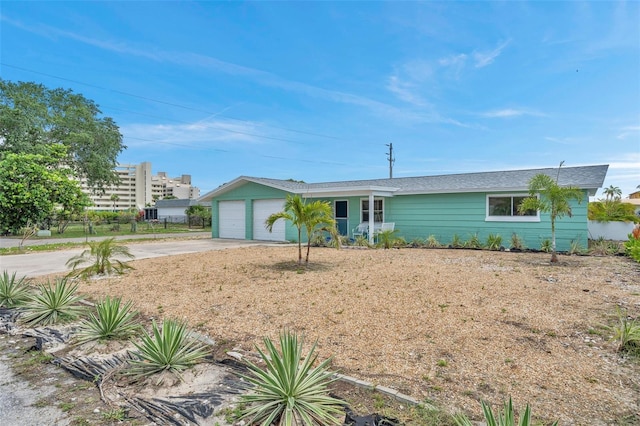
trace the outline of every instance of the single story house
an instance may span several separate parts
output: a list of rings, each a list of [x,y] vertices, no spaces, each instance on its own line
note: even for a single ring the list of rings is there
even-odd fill
[[[203,203],[195,199],[167,199],[165,200],[157,200],[155,204],[156,214],[152,219],[156,219],[162,221],[166,220],[167,222],[178,223],[186,223],[187,219],[186,210],[190,207],[196,205],[208,205],[208,203]]]
[[[517,206],[521,199],[528,196],[528,183],[533,176],[542,173],[557,179],[560,185],[578,187],[584,191],[583,203],[572,205],[573,214],[571,218],[565,217],[556,222],[557,250],[569,250],[572,241],[576,241],[586,248],[588,243],[587,214],[588,197],[594,195],[604,182],[608,165],[501,171],[430,176],[315,183],[241,176],[203,195],[198,201],[212,203],[212,237],[280,241],[297,241],[297,230],[291,223],[277,221],[271,233],[265,229],[265,220],[270,214],[281,211],[287,194],[298,194],[307,199],[322,199],[330,202],[341,234],[352,236],[353,229],[363,222],[374,228],[384,222],[393,222],[398,235],[409,241],[416,238],[425,239],[433,234],[440,243],[449,244],[455,235],[465,241],[475,234],[483,243],[490,234],[500,234],[506,246],[514,232],[522,239],[527,247],[539,249],[543,240],[550,238],[550,215],[538,212],[522,215],[517,214]]]

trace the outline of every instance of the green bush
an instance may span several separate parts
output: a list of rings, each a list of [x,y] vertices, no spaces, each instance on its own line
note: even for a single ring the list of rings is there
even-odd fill
[[[619,321],[618,325],[613,327],[614,335],[614,340],[619,341],[618,351],[628,353],[634,355],[640,355],[640,323],[637,319],[633,320],[629,319],[627,315],[620,312],[619,315]]]
[[[339,425],[343,422],[339,415],[343,413],[342,407],[343,402],[328,395],[327,385],[335,380],[328,371],[329,359],[313,367],[317,357],[315,353],[316,343],[307,355],[303,357],[302,350],[303,342],[298,340],[296,334],[285,332],[280,335],[280,352],[269,338],[265,338],[266,353],[257,348],[261,359],[265,365],[264,369],[248,361],[248,365],[252,375],[244,377],[255,386],[253,393],[241,396],[241,401],[250,405],[242,413],[241,418],[248,418],[251,425],[269,426],[275,424],[282,426],[305,425]]]
[[[113,298],[107,297],[95,304],[95,312],[91,312],[86,320],[80,324],[78,334],[78,341],[81,342],[104,339],[125,339],[134,336],[137,332],[141,330],[141,325],[136,322],[137,311],[132,310],[132,302],[130,301],[122,305],[121,298]]]
[[[486,242],[486,247],[490,250],[500,250],[502,246],[502,237],[498,234],[489,234],[489,235]]]
[[[451,247],[456,248],[460,248],[464,247],[464,243],[458,234],[454,234],[452,238]]]
[[[49,325],[62,321],[75,319],[85,311],[85,307],[78,305],[82,298],[75,294],[77,290],[77,285],[69,285],[66,278],[56,280],[53,286],[50,281],[45,285],[39,285],[39,291],[35,294],[31,295],[24,305],[24,316],[20,318],[22,322],[31,325]]]
[[[625,253],[626,255],[637,262],[640,262],[640,238],[635,238],[633,234],[628,234],[628,241],[624,242]]]
[[[505,401],[502,412],[497,412],[494,414],[490,406],[482,400],[481,402],[484,418],[487,426],[528,426],[540,423],[538,422],[533,423],[531,416],[531,410],[529,404],[527,404],[525,410],[521,415],[519,420],[516,424],[516,417],[511,397],[506,403]],[[473,424],[464,414],[459,414],[454,417],[455,423],[459,426],[473,426]],[[557,426],[558,422],[557,421],[551,426]]]
[[[524,242],[520,236],[518,236],[518,234],[514,232],[511,237],[510,249],[515,250],[523,250],[525,247]]]
[[[475,249],[479,249],[483,248],[482,244],[477,234],[473,234],[464,244],[464,247],[467,248]]]
[[[435,235],[431,234],[432,235],[429,235],[426,241],[426,246],[429,248],[438,248],[442,247],[442,245],[438,240]]]
[[[24,304],[29,298],[29,284],[25,277],[16,278],[16,274],[15,272],[11,275],[5,270],[0,277],[0,307],[4,307],[13,308]]]
[[[133,353],[136,359],[130,361],[130,364],[124,375],[131,376],[135,381],[151,375],[165,371],[178,375],[182,371],[202,361],[208,353],[206,346],[192,337],[184,322],[173,320],[164,320],[161,328],[153,321],[151,334],[145,334],[142,338],[142,343],[133,343],[137,350]]]

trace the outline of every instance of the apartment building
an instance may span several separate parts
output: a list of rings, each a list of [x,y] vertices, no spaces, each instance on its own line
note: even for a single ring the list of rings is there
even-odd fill
[[[191,186],[191,175],[185,175],[175,178],[169,178],[165,172],[160,172],[156,175],[152,175],[151,162],[145,162],[138,164],[119,164],[115,170],[120,179],[120,185],[107,189],[103,195],[92,194],[90,189],[81,181],[82,191],[88,194],[93,203],[92,210],[127,210],[131,208],[142,209],[146,206],[154,204],[156,200],[171,196],[181,199],[194,199],[199,197],[200,193],[199,188]]]

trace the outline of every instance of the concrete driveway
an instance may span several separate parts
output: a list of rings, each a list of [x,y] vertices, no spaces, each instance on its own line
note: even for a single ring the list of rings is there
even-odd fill
[[[155,241],[136,242],[132,241],[125,243],[129,248],[131,253],[135,256],[135,260],[181,254],[192,253],[260,245],[282,245],[282,243],[273,243],[262,241],[236,240],[226,239],[211,239],[208,233],[206,238],[188,239],[166,239]],[[47,252],[34,252],[17,255],[0,256],[0,272],[6,270],[11,274],[15,272],[17,276],[35,277],[55,273],[66,272],[70,270],[65,264],[71,257],[81,253],[85,248],[75,248],[66,250]],[[51,240],[43,240],[51,244]],[[84,238],[79,240],[84,243]],[[182,237],[186,235],[176,234]],[[39,244],[43,244],[42,239]]]

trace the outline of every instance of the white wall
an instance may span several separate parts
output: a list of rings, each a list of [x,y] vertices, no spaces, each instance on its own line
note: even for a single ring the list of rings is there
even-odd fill
[[[633,222],[621,222],[617,221],[613,222],[601,222],[588,220],[588,226],[589,238],[594,240],[601,237],[607,240],[625,241],[628,240],[628,236],[632,231],[635,225]]]

